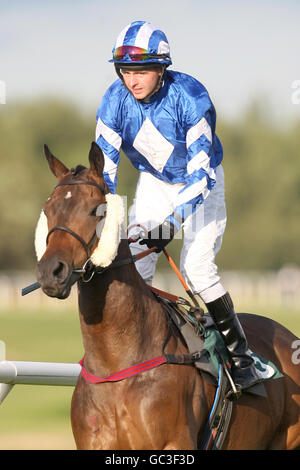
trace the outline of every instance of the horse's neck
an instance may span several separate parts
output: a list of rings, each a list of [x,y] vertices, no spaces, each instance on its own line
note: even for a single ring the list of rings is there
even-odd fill
[[[99,373],[108,374],[137,362],[151,358],[161,354],[161,348],[166,326],[165,318],[161,307],[153,297],[149,289],[140,277],[132,263],[118,268],[111,268],[102,274],[95,274],[92,280],[87,283],[79,282],[79,305],[84,347],[86,356],[90,366]],[[127,242],[122,240],[116,260],[131,257]]]

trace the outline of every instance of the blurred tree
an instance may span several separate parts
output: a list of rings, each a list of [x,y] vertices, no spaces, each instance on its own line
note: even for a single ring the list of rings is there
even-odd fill
[[[7,105],[0,108],[0,147],[2,180],[0,190],[0,269],[34,268],[35,264],[35,257],[33,244],[35,227],[42,206],[52,190],[56,179],[50,172],[43,151],[44,143],[48,144],[53,153],[62,158],[67,165],[73,165],[80,162],[86,162],[90,144],[94,137],[95,118],[83,117],[72,104],[51,100],[44,100],[31,103],[19,103],[12,106]]]
[[[237,123],[222,123],[219,129],[219,133],[224,147],[224,166],[226,178],[226,194],[228,221],[222,248],[218,260],[223,269],[277,269],[286,263],[293,262],[300,264],[300,251],[297,246],[300,238],[300,162],[298,158],[300,139],[300,122],[288,129],[281,129],[272,124],[258,108],[252,106],[244,117]]]

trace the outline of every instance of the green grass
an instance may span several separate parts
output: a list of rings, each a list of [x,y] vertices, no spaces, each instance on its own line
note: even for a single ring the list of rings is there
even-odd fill
[[[16,385],[0,406],[0,448],[15,448],[38,448],[38,438],[45,435],[50,448],[55,448],[61,438],[56,436],[63,436],[67,439],[65,448],[72,448],[73,443],[70,422],[70,402],[74,387],[38,386]],[[83,350],[77,310],[76,307],[73,312],[60,310],[56,312],[50,311],[0,311],[0,339],[6,343],[6,360],[34,361],[65,362],[77,363],[83,354]],[[237,305],[237,310],[261,314],[280,322],[300,338],[299,309],[283,308],[278,309],[263,307]],[[33,438],[32,447],[27,443],[32,433]],[[22,436],[27,438],[26,444],[22,443]],[[45,440],[39,445],[46,446]],[[65,446],[62,440],[61,445]]]
[[[83,350],[78,315],[76,308],[74,312],[64,311],[55,312],[51,311],[37,311],[0,312],[0,339],[6,343],[6,360],[54,362],[66,362],[77,363],[83,354]],[[70,402],[74,387],[15,385],[0,407],[0,446],[2,436],[13,433],[17,434],[31,432],[37,433],[60,432],[71,437],[70,414]],[[19,449],[17,441],[15,447]]]
[[[246,312],[258,314],[274,320],[281,324],[291,331],[295,335],[300,339],[300,307],[290,306],[285,306],[277,307],[259,304],[258,306],[256,303],[244,305],[243,302],[235,302],[236,307],[236,311],[241,312]]]
[[[74,312],[68,311],[60,311],[56,312],[35,310],[31,313],[27,311],[23,311],[15,312],[11,311],[5,312],[0,312],[0,339],[6,343],[6,355],[8,360],[42,361],[59,362],[78,362],[82,355],[83,351],[79,322],[78,313],[75,308]]]

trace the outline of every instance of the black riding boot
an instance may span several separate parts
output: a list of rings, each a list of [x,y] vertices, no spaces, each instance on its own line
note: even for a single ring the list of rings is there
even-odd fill
[[[232,370],[232,377],[236,385],[241,389],[246,389],[260,382],[261,380],[256,371],[252,357],[247,352],[248,346],[245,334],[234,310],[234,307],[229,292],[213,301],[206,304],[207,308],[215,323],[217,328],[223,339],[231,360]]]

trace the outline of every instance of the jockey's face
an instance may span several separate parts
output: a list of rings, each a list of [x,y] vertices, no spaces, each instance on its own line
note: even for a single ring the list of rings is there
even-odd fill
[[[122,69],[121,71],[125,85],[135,98],[140,100],[145,98],[149,95],[153,93],[158,86],[162,73],[161,69],[152,68],[154,69],[147,69],[139,71],[130,70],[126,69]]]

